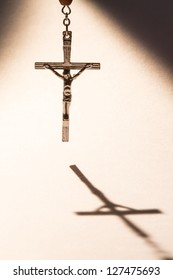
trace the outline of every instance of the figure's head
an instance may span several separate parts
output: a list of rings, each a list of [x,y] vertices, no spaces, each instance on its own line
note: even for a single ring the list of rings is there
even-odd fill
[[[68,69],[64,69],[63,74],[64,78],[67,79],[71,78],[70,70]]]

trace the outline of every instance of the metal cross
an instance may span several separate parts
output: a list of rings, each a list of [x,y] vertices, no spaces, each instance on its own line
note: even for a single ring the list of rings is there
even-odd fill
[[[71,85],[72,81],[80,75],[84,70],[89,69],[100,69],[100,63],[88,63],[84,62],[80,63],[76,62],[75,63],[71,62],[71,47],[72,37],[72,33],[73,32],[65,30],[67,31],[63,31],[63,46],[64,58],[64,62],[36,62],[35,65],[35,69],[48,69],[50,70],[60,78],[64,80],[63,101],[63,115],[62,136],[62,141],[64,142],[68,142],[69,140],[69,109],[71,101]],[[78,74],[72,75],[70,74],[70,70],[79,70]],[[62,75],[55,70],[63,70],[63,74]]]

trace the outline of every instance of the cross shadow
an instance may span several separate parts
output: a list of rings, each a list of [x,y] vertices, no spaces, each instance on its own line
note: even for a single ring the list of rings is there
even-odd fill
[[[173,72],[173,57],[172,53],[173,47],[173,18],[172,14],[173,8],[173,0],[154,0],[150,1],[142,0],[124,0],[126,1],[118,0],[111,0],[107,1],[103,0],[89,0],[95,5],[103,11],[104,16],[109,17],[113,20],[118,21],[124,28],[127,32],[136,38],[150,51],[157,55],[163,63]]]
[[[157,243],[153,241],[149,234],[132,222],[125,216],[129,215],[133,215],[152,214],[159,214],[163,213],[160,210],[156,209],[147,209],[141,210],[117,204],[114,203],[109,200],[100,190],[93,186],[93,185],[80,170],[76,165],[71,165],[70,167],[72,170],[79,178],[90,190],[93,194],[97,196],[104,204],[104,205],[93,211],[83,212],[76,212],[77,215],[85,216],[88,215],[92,216],[95,215],[114,215],[119,217],[136,235],[144,239],[146,243],[152,247],[159,256],[160,259],[168,260],[169,259],[173,259],[173,258],[169,256],[167,252],[160,247]]]

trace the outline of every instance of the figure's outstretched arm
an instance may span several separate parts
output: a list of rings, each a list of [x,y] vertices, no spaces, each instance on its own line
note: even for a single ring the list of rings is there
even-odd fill
[[[64,79],[63,75],[62,75],[54,70],[55,69],[48,64],[44,64],[44,66],[45,68],[50,70],[56,75],[62,79]]]
[[[92,65],[89,63],[85,64],[85,65],[77,74],[73,75],[73,79],[77,78],[82,72],[85,72],[83,71],[91,67]]]

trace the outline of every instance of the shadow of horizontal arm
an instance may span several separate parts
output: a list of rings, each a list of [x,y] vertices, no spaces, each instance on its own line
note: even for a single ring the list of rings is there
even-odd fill
[[[90,211],[76,212],[77,215],[84,215],[82,216],[88,215],[92,216],[97,215],[115,215],[119,216],[126,215],[145,214],[159,214],[163,213],[159,210],[158,209],[138,210],[130,210],[120,211],[115,209],[115,211]]]

